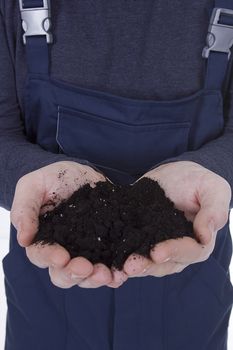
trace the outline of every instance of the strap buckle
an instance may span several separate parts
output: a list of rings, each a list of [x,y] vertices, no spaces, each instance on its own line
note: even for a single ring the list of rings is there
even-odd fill
[[[202,57],[208,58],[210,51],[216,51],[226,53],[228,54],[228,60],[230,57],[231,53],[230,49],[233,44],[233,26],[224,24],[220,24],[219,21],[221,14],[225,14],[233,17],[233,10],[222,8],[214,8],[211,17],[207,35],[206,42],[207,46],[203,48]]]
[[[53,40],[52,35],[49,31],[51,26],[51,17],[50,4],[50,0],[43,0],[43,7],[31,8],[23,8],[23,0],[19,0],[20,12],[21,12],[22,26],[25,33],[23,35],[23,41],[25,45],[26,43],[26,37],[29,36],[46,35],[46,39],[47,43],[52,43]]]

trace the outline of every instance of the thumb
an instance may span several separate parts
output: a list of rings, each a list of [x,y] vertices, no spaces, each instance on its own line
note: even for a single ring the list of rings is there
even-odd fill
[[[203,208],[197,214],[194,220],[193,224],[193,228],[196,236],[200,243],[204,245],[208,245],[211,241],[214,233],[216,224],[214,222],[208,210]]]
[[[210,242],[215,231],[217,231],[224,227],[228,220],[229,216],[229,206],[231,195],[231,191],[229,191],[229,187],[223,183],[212,186],[207,186],[199,195],[200,209],[195,218],[193,224],[194,231],[201,244],[206,244],[210,243]]]
[[[10,215],[11,221],[17,231],[17,236],[18,242],[22,247],[26,247],[30,245],[33,238],[38,228],[40,209],[42,205],[43,199],[43,187],[37,177],[34,178],[29,174],[22,177],[18,182],[16,187],[15,194]]]

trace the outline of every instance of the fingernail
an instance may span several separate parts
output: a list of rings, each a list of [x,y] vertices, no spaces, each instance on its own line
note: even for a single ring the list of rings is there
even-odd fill
[[[169,262],[167,261],[171,260],[171,257],[169,257],[165,258],[163,261],[162,259],[162,263]]]
[[[81,277],[74,274],[72,274],[70,275],[71,279],[76,279]]]

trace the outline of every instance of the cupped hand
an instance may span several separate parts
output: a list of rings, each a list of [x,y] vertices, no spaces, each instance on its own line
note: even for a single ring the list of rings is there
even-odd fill
[[[231,198],[231,188],[228,182],[222,177],[200,165],[191,161],[178,161],[161,165],[143,175],[143,177],[147,177],[157,181],[164,190],[166,196],[170,198],[174,203],[176,208],[183,211],[186,218],[193,222],[193,228],[197,240],[189,237],[185,237],[167,240],[159,243],[152,248],[150,252],[150,259],[145,258],[136,254],[131,254],[126,261],[124,265],[124,272],[130,277],[154,276],[159,277],[183,271],[188,266],[191,264],[204,261],[208,258],[214,249],[217,232],[227,223],[229,215],[229,206]],[[141,178],[136,181],[140,181]]]
[[[45,212],[52,209],[64,200],[69,198],[71,194],[87,182],[91,187],[95,187],[96,182],[102,181],[106,181],[105,176],[96,171],[92,167],[69,161],[62,162],[57,162],[25,175],[18,181],[11,211],[11,221],[17,231],[17,238],[20,245],[26,248],[26,252],[27,256],[32,263],[41,268],[48,268],[51,281],[54,285],[63,288],[69,288],[75,285],[85,288],[95,288],[106,285],[115,288],[119,287],[129,277],[123,272],[115,271],[100,263],[93,265],[90,261],[83,257],[70,258],[68,251],[59,244],[31,244],[32,241],[38,229],[39,220],[39,216]]]

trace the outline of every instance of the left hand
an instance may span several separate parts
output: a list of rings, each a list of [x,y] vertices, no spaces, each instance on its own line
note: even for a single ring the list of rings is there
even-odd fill
[[[164,190],[166,195],[174,202],[176,208],[183,211],[186,218],[193,222],[193,226],[194,232],[200,243],[194,239],[189,237],[184,237],[176,239],[170,239],[159,243],[152,248],[150,252],[151,260],[135,254],[129,256],[124,265],[124,270],[129,277],[141,277],[149,275],[159,277],[179,272],[185,269],[188,265],[199,262],[206,261],[214,249],[217,232],[227,223],[229,214],[229,206],[231,198],[231,188],[228,182],[222,177],[200,165],[194,162],[188,161],[179,161],[160,165],[142,176],[147,177],[157,181]]]

